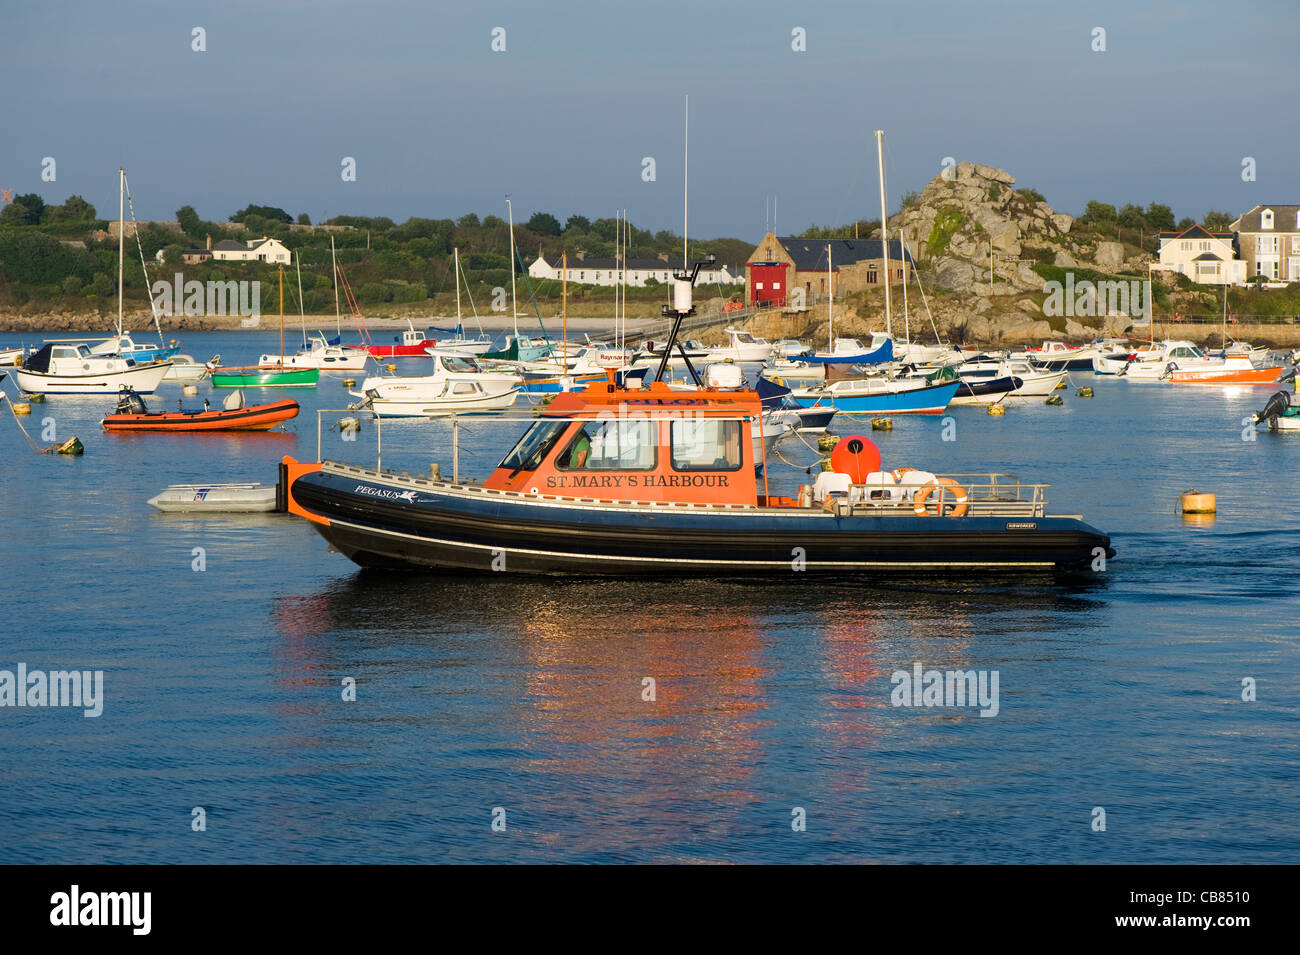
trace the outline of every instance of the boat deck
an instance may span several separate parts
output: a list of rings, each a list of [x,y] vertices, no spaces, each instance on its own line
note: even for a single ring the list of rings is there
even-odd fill
[[[451,495],[493,498],[535,504],[610,510],[644,509],[649,511],[790,514],[805,516],[821,513],[838,517],[915,517],[914,503],[907,496],[891,500],[878,496],[880,488],[852,484],[848,495],[802,507],[796,498],[774,496],[756,504],[675,502],[583,497],[486,488],[478,484],[435,480],[410,474],[331,461],[321,461],[322,472],[419,490],[423,489]],[[968,494],[966,517],[1046,518],[1046,483],[1025,483],[1014,475],[999,473],[958,473],[937,476],[955,480]],[[1051,515],[1057,517],[1082,519],[1080,515]]]

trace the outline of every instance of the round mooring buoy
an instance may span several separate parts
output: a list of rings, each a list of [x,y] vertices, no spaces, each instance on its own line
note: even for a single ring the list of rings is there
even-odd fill
[[[1081,398],[1090,398],[1094,397],[1094,388],[1085,386],[1078,389],[1077,396]]]
[[[356,386],[356,380],[353,378],[342,378],[342,384],[346,387],[350,388]]]
[[[840,440],[840,436],[832,434],[821,434],[817,440],[818,450],[822,452],[828,452],[832,451]]]
[[[389,372],[396,372],[396,363],[387,363],[384,368]]]
[[[198,392],[197,386],[190,384],[183,385],[183,394],[186,396],[196,396]]]
[[[1063,405],[1063,398],[1059,395],[1052,395],[1046,399],[1045,404],[1052,406],[1058,406]]]
[[[863,435],[849,435],[842,439],[831,454],[830,461],[832,470],[838,473],[849,475],[855,485],[864,483],[868,474],[879,470],[881,460],[879,451],[876,445]]]
[[[1055,390],[1064,390],[1068,387],[1066,381],[1061,379],[1055,387]]]
[[[30,403],[24,402],[13,402],[11,405],[12,411],[17,415],[31,415],[31,407]]]
[[[1216,495],[1207,493],[1202,493],[1194,489],[1190,489],[1183,492],[1178,499],[1180,511],[1184,514],[1215,514],[1217,509]]]
[[[991,416],[1001,416],[1005,415],[1005,406],[995,404],[988,407],[987,414]]]
[[[876,418],[871,421],[872,431],[892,431],[892,420],[888,418]]]

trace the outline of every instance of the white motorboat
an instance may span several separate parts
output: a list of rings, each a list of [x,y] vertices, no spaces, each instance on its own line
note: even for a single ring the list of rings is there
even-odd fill
[[[1173,371],[1222,368],[1223,359],[1209,357],[1194,343],[1184,340],[1166,340],[1145,356],[1126,364],[1120,375],[1132,381],[1158,382],[1166,380]]]
[[[1004,398],[1033,398],[1050,396],[1067,375],[1067,371],[1048,371],[1032,366],[1029,362],[1013,358],[999,359],[986,356],[978,356],[957,367],[956,371],[962,381],[975,385],[1000,379],[1011,378],[1020,383],[1005,394]],[[962,397],[960,391],[953,403],[971,403],[957,400]]]
[[[153,394],[172,366],[168,361],[140,364],[133,359],[112,355],[93,355],[88,345],[49,343],[24,361],[23,367],[14,370],[15,381],[24,392],[35,394],[116,394],[125,385],[140,394]]]
[[[424,376],[376,376],[365,378],[358,389],[348,393],[362,400],[363,406],[383,417],[424,417],[443,414],[501,410],[512,405],[522,386],[522,379],[518,374],[485,370],[472,359],[452,355],[432,354],[431,359],[434,365],[433,374]]]
[[[711,362],[733,361],[740,363],[760,363],[772,358],[773,346],[764,339],[758,338],[747,332],[727,326],[724,332],[729,338],[729,344],[709,350],[705,360]]]
[[[1252,423],[1264,423],[1270,431],[1300,431],[1300,406],[1292,402],[1293,396],[1290,392],[1280,391],[1273,395],[1263,409],[1251,416]]]
[[[107,339],[99,341],[90,347],[91,354],[100,356],[113,355],[134,359],[139,364],[172,358],[180,350],[174,339],[170,344],[165,344],[161,341],[156,345],[148,343],[136,343],[127,331]]]
[[[19,365],[21,364],[24,357],[27,353],[26,349],[22,347],[16,348],[0,348],[0,365],[5,367]]]
[[[797,340],[789,339],[784,339],[776,342],[772,345],[774,357],[779,359],[808,354],[811,346]]]
[[[1044,341],[1040,348],[1030,348],[1018,353],[1013,353],[1012,358],[1028,361],[1035,365],[1055,371],[1093,368],[1093,361],[1102,354],[1096,344],[1081,346],[1073,346],[1061,341]]]
[[[164,377],[164,381],[198,381],[208,376],[216,368],[220,365],[220,354],[216,355],[207,362],[200,362],[196,360],[190,354],[177,354],[170,359],[171,367]]]
[[[308,344],[293,355],[264,354],[259,357],[258,367],[315,368],[325,371],[364,371],[371,356],[367,351],[330,344],[322,332],[308,338]]]

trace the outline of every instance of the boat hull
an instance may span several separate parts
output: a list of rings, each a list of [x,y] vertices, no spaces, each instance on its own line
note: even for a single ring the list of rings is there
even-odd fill
[[[1101,554],[1113,556],[1109,537],[1073,517],[1042,517],[1027,521],[1004,517],[839,516],[820,508],[751,508],[640,504],[618,505],[487,490],[477,487],[399,478],[367,469],[328,464],[287,479],[290,511],[308,519],[334,548],[362,567],[466,573],[487,573],[643,576],[783,575],[795,572],[842,575],[880,571],[937,572],[996,568],[1011,571],[1039,571],[1086,566]],[[286,458],[285,470],[303,467]]]
[[[149,394],[155,392],[172,366],[166,362],[97,374],[89,372],[83,375],[54,375],[17,368],[13,371],[16,383],[24,392],[32,394],[115,394],[123,387],[129,387],[138,394]]]
[[[115,414],[104,418],[101,423],[106,431],[178,432],[251,431],[266,431],[298,415],[300,407],[296,401],[287,400],[232,410],[221,409],[196,412],[166,412],[139,414]]]
[[[847,394],[839,395],[829,392],[819,394],[794,391],[794,398],[804,407],[823,407],[832,408],[842,414],[941,414],[950,403],[961,382],[951,382],[945,384],[892,392],[881,392],[873,394]]]
[[[1281,367],[1260,369],[1241,369],[1221,371],[1175,371],[1169,374],[1169,381],[1174,384],[1191,385],[1272,385],[1277,383],[1284,371]]]
[[[214,388],[316,387],[319,379],[319,369],[314,368],[292,369],[283,370],[254,368],[248,369],[217,369],[212,372],[211,381]]]
[[[371,357],[377,358],[394,357],[428,357],[428,350],[435,346],[431,340],[417,344],[405,345],[347,345],[346,348],[365,352]]]

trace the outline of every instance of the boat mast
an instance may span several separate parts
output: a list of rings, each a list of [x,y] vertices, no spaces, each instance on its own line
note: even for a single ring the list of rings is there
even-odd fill
[[[456,290],[457,318],[457,329],[462,338],[464,337],[461,315],[460,280],[459,260],[458,247],[454,247],[454,275]]]
[[[687,271],[689,267],[688,244],[689,171],[689,94],[685,95],[685,129],[684,152],[684,218],[683,241],[683,271]]]
[[[283,369],[284,345],[284,325],[283,302],[283,266],[279,265],[279,301],[280,323],[280,359],[279,364]]]
[[[336,334],[341,340],[341,324],[339,300],[339,286],[334,237],[331,234],[331,251],[332,273],[336,311]]]
[[[516,300],[515,257],[512,208],[510,199],[508,195],[506,198],[508,210],[509,229],[510,235],[511,297],[514,332],[514,340],[517,345],[519,337],[517,322],[517,304]]]
[[[833,280],[832,257],[832,246],[829,242],[827,246],[828,264],[828,286],[830,293],[828,312],[828,352],[833,353],[834,349],[833,322],[833,313],[834,295]]]
[[[121,338],[123,331],[123,300],[124,278],[124,244],[125,178],[124,168],[119,168],[120,179],[119,186],[119,270],[118,293],[118,313],[117,326],[118,348],[121,349]]]
[[[892,337],[888,236],[887,231],[887,213],[885,183],[883,160],[883,130],[875,130],[878,150],[879,182],[880,201],[882,218],[881,227],[885,289],[886,333]]]
[[[295,254],[294,259],[297,271],[298,288],[300,308],[300,318],[302,326],[303,349],[307,347],[307,341],[305,329],[305,307],[303,301],[303,294],[301,278],[300,258]],[[283,364],[283,349],[281,355],[281,361]]]
[[[562,250],[562,337],[564,353],[562,361],[564,365],[565,371],[567,371],[567,257],[567,250]]]
[[[905,343],[906,341],[910,352],[910,327],[908,315],[908,306],[907,287],[910,271],[908,267],[906,241],[905,234],[900,229],[900,240],[903,271],[904,272],[903,285],[903,300],[905,331]]]

